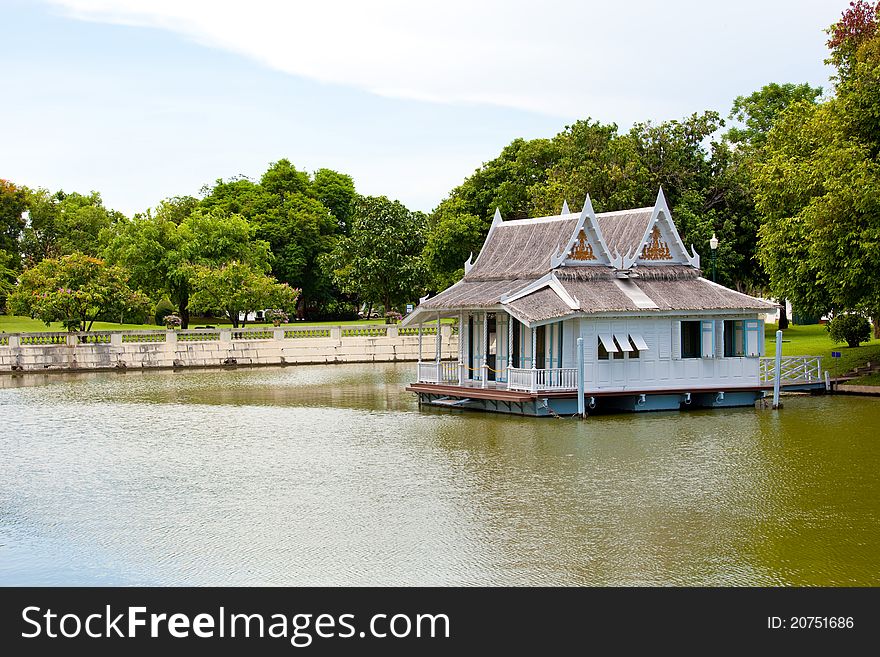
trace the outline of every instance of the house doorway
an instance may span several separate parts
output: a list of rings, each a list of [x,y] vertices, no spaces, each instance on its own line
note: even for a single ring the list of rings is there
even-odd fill
[[[536,328],[536,354],[534,355],[536,359],[536,363],[535,367],[538,369],[544,369],[546,366],[546,325],[541,325]]]

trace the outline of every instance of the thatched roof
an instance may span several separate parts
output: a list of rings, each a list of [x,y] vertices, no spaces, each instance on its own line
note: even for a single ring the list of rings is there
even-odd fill
[[[568,213],[559,216],[503,222],[498,215],[477,259],[461,281],[432,298],[425,300],[404,323],[419,321],[423,314],[452,314],[463,309],[509,309],[515,316],[529,324],[579,314],[640,312],[646,314],[668,311],[697,312],[736,310],[744,312],[767,312],[775,309],[774,305],[713,283],[700,277],[695,258],[679,264],[642,264],[621,272],[600,262],[553,267],[554,260],[559,264],[580,223],[581,213]],[[654,211],[654,207],[595,214],[595,221],[611,254],[623,255],[639,253]],[[507,300],[534,283],[537,287],[534,292],[511,301]],[[661,193],[658,197],[659,207],[667,208]],[[588,200],[583,213],[593,212]],[[580,307],[572,308],[576,300]]]
[[[567,306],[552,289],[545,287],[535,292],[504,305],[510,308],[513,315],[529,323],[557,318],[561,318],[576,312]]]
[[[522,289],[531,282],[531,279],[520,280],[480,281],[473,281],[466,278],[436,296],[428,299],[420,304],[419,308],[429,310],[447,310],[461,308],[477,308],[494,306],[500,303],[500,299],[505,295],[514,293]]]
[[[576,313],[594,313],[637,312],[648,314],[667,311],[700,312],[720,310],[737,310],[745,312],[768,312],[777,308],[774,304],[737,292],[698,277],[683,277],[665,280],[628,279],[622,280],[610,277],[591,280],[561,279],[564,289],[580,303],[579,310],[572,310],[548,287],[508,304],[520,319],[529,323],[564,317]]]
[[[550,271],[552,258],[562,250],[571,236],[580,215],[569,215],[514,221],[502,222],[491,232],[474,265],[465,276],[465,281],[478,281],[507,280],[539,277]]]
[[[596,215],[597,222],[607,245],[612,254],[617,253],[621,255],[639,250],[653,212],[653,207],[602,213]]]

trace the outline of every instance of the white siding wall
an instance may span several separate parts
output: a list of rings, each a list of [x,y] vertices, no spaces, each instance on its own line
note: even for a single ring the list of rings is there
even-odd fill
[[[759,385],[759,359],[755,357],[723,358],[723,320],[716,320],[713,342],[710,330],[707,334],[703,350],[712,357],[681,359],[681,334],[680,321],[672,318],[631,318],[627,319],[579,319],[566,321],[567,329],[564,340],[565,367],[576,367],[576,332],[585,340],[586,390],[637,390],[674,389],[723,386],[740,387]],[[648,352],[641,351],[638,359],[631,358],[598,360],[598,337],[600,333],[641,334],[648,346]],[[757,336],[753,340],[763,343]],[[694,316],[693,321],[701,319]]]

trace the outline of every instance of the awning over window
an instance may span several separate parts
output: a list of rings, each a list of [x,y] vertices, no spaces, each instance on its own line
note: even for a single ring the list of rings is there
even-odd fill
[[[630,337],[637,350],[642,351],[648,351],[648,346],[642,335],[638,334],[630,334]]]
[[[621,351],[628,352],[634,351],[630,343],[627,334],[614,334],[615,340],[619,346]]]
[[[607,352],[618,352],[618,349],[615,344],[613,338],[611,334],[599,334],[599,338],[603,346]]]

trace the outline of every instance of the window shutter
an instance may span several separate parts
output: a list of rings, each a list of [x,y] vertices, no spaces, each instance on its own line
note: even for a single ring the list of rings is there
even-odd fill
[[[715,322],[711,320],[701,320],[701,358],[715,358]]]
[[[672,337],[671,341],[672,359],[681,359],[681,321],[672,321]]]
[[[724,329],[725,325],[724,320],[717,320],[715,323],[715,353],[717,358],[720,358],[724,356]]]
[[[748,357],[759,357],[761,353],[761,343],[759,331],[760,325],[760,320],[744,320],[745,346],[745,355]]]

